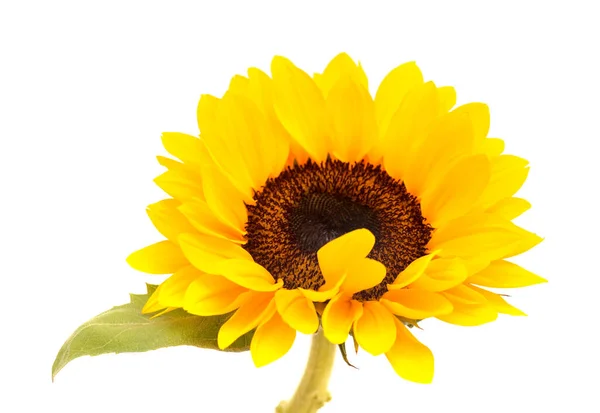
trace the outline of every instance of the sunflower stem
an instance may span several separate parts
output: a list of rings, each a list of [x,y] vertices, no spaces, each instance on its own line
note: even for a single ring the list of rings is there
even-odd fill
[[[288,401],[281,402],[277,408],[275,413],[315,413],[327,402],[331,399],[331,395],[327,389],[332,370],[334,359],[336,352],[336,346],[327,340],[324,335],[323,330],[321,328],[313,337],[309,357],[305,371],[293,397]]]

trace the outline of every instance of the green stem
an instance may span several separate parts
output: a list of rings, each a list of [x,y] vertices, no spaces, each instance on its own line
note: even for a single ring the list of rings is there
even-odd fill
[[[313,336],[310,353],[305,371],[300,383],[293,397],[288,401],[281,402],[277,408],[275,413],[315,413],[327,402],[332,398],[327,389],[329,379],[331,375],[334,359],[336,352],[336,346],[327,340],[324,335],[322,329],[318,329],[320,330]]]

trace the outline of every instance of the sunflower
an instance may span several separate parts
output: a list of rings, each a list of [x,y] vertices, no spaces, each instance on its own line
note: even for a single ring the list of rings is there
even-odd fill
[[[426,82],[415,62],[399,65],[383,79],[373,99],[362,67],[345,54],[339,54],[321,73],[310,76],[284,57],[273,58],[270,77],[259,69],[249,68],[247,77],[235,75],[222,99],[203,94],[197,109],[200,137],[166,132],[162,138],[165,149],[178,160],[159,156],[159,162],[168,169],[154,181],[171,197],[147,207],[148,216],[166,239],[129,255],[128,261],[135,269],[154,274],[173,274],[159,286],[144,307],[145,314],[179,308],[202,317],[234,312],[218,333],[218,347],[225,349],[246,332],[255,330],[249,351],[256,366],[263,366],[283,356],[291,348],[297,333],[314,334],[320,327],[330,343],[343,344],[351,334],[357,346],[374,355],[385,354],[397,374],[411,381],[430,382],[433,375],[433,355],[408,329],[429,317],[460,325],[478,325],[492,321],[500,314],[523,315],[500,295],[482,287],[520,287],[545,281],[506,259],[533,248],[542,239],[510,222],[531,206],[525,199],[513,197],[528,175],[528,162],[513,155],[503,155],[504,141],[488,137],[489,111],[485,104],[472,103],[456,107],[455,89]]]

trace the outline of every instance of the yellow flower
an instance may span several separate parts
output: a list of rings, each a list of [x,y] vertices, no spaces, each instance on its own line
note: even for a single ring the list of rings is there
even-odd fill
[[[250,351],[256,366],[266,365],[284,355],[292,345],[297,331],[312,335],[322,326],[327,340],[341,345],[351,332],[358,345],[373,355],[385,354],[400,377],[419,382],[429,382],[433,374],[433,354],[405,328],[431,316],[458,325],[476,325],[494,320],[498,313],[524,314],[484,287],[520,287],[545,281],[505,259],[538,245],[540,238],[510,222],[530,207],[527,201],[513,196],[527,178],[528,162],[513,155],[503,155],[504,142],[488,136],[489,114],[486,104],[472,103],[455,108],[455,89],[425,82],[415,63],[401,64],[386,76],[372,99],[364,70],[345,54],[339,54],[322,73],[311,77],[283,57],[273,58],[270,76],[255,68],[249,69],[247,77],[235,76],[222,99],[203,94],[197,110],[200,138],[178,133],[164,133],[163,145],[179,161],[159,156],[167,171],[154,180],[171,198],[149,206],[147,214],[166,239],[134,253],[127,260],[135,269],[154,274],[174,274],[160,285],[145,306],[144,313],[179,308],[203,317],[237,311],[219,330],[218,346],[225,349],[243,334],[255,329]]]

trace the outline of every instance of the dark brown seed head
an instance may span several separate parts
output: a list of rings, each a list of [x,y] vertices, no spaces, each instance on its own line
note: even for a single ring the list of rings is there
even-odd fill
[[[328,242],[355,229],[366,228],[375,235],[376,243],[368,257],[379,261],[386,266],[387,273],[383,282],[374,288],[357,293],[354,298],[363,301],[377,299],[387,291],[387,285],[414,260],[426,254],[426,245],[431,237],[432,227],[425,222],[417,199],[406,191],[405,185],[389,176],[381,167],[362,162],[351,164],[338,161],[328,160],[320,165],[310,161],[303,165],[288,168],[275,178],[269,179],[263,188],[254,195],[255,205],[248,205],[247,242],[244,247],[256,261],[268,270],[275,279],[283,279],[285,288],[292,289],[301,287],[316,290],[325,282],[317,262],[317,251]]]

